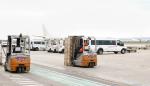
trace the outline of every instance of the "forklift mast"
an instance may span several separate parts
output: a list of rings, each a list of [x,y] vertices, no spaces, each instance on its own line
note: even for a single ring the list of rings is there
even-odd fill
[[[7,57],[10,55],[11,55],[11,50],[12,46],[11,45],[12,43],[11,36],[8,36],[8,44],[7,42],[8,46],[7,44],[8,48]]]
[[[21,33],[18,37],[18,35],[9,35],[8,38],[7,47],[7,51],[6,58],[4,66],[5,71],[22,72],[28,72],[30,69],[30,40],[29,36],[25,35],[23,37]],[[13,66],[12,64],[13,62]]]
[[[8,41],[7,46],[8,44],[7,51],[7,56],[11,55],[12,53],[22,53],[18,51],[16,51],[14,52],[15,48],[19,48],[18,47],[22,49],[24,51],[22,52],[23,54],[25,50],[31,51],[30,50],[30,38],[27,36],[22,36],[22,34],[18,35],[20,36],[14,35],[9,35],[8,37]]]

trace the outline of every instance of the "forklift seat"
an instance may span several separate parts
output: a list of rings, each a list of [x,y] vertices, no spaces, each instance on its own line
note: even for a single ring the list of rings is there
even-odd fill
[[[22,51],[21,52],[21,47],[14,47],[13,52],[14,53],[21,53]]]

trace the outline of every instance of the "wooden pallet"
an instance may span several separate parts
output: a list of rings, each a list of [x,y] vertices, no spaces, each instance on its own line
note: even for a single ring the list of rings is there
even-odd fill
[[[137,47],[127,47],[127,52],[129,53],[133,52],[137,52]]]

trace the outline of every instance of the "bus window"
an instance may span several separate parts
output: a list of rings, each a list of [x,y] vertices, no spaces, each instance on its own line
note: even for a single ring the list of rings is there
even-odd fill
[[[96,43],[98,45],[104,45],[103,40],[97,40]]]
[[[103,45],[111,45],[111,41],[106,41],[108,40],[104,41],[103,40]]]
[[[116,41],[112,41],[112,45],[116,45]]]
[[[114,40],[96,40],[96,45],[116,45],[116,41]],[[91,42],[91,45],[95,45],[95,41],[93,39]]]
[[[34,44],[41,44],[41,42],[34,42]]]
[[[91,45],[95,45],[95,40],[92,40],[91,43]]]

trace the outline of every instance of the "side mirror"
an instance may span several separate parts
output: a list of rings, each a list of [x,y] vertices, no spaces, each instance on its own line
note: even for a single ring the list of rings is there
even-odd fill
[[[122,44],[118,43],[116,44],[120,46]]]

